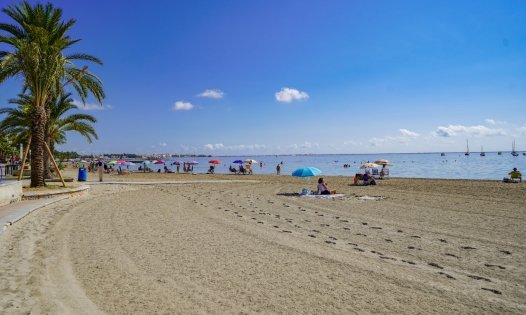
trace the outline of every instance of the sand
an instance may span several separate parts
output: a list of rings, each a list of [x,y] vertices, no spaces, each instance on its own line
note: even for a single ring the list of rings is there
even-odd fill
[[[326,200],[290,196],[308,184],[313,189],[315,183],[285,176],[185,175],[133,174],[125,180],[256,179],[253,183],[203,183],[145,186],[115,185],[93,185],[90,194],[40,209],[8,229],[0,239],[0,308],[4,314],[51,313],[74,314],[111,314],[154,313],[177,314],[210,313],[417,313],[524,314],[526,310],[525,184],[506,184],[488,181],[390,179],[368,187],[349,186],[350,179],[342,177],[326,178],[330,187],[344,193],[345,197]],[[382,197],[377,200],[359,199],[363,196]]]

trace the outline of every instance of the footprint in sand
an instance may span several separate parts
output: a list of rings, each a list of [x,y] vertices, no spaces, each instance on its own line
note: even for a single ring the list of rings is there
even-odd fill
[[[412,261],[403,260],[401,261],[412,265],[416,265],[416,263]]]
[[[231,211],[228,209],[223,210],[226,212]]]
[[[353,249],[359,251],[360,252],[364,252],[364,250],[357,247],[353,248]]]
[[[337,244],[335,242],[329,241],[325,241],[325,243],[332,244]]]
[[[284,233],[292,233],[292,231],[284,230],[281,231]]]
[[[258,220],[255,218],[250,218],[253,220]]]
[[[369,227],[372,229],[383,229],[380,227]]]
[[[318,214],[318,216],[324,216],[324,214]]]
[[[319,233],[321,232],[317,230],[312,230],[312,232]]]
[[[416,247],[412,246],[408,246],[408,249],[421,250],[421,248]]]
[[[275,228],[279,228],[280,227],[276,225],[272,226]]]
[[[303,209],[302,209],[299,211],[303,211],[303,212],[307,210]]]
[[[437,272],[440,274],[445,276],[449,279],[455,280],[456,278],[446,273],[442,272]]]
[[[346,243],[349,245],[356,246],[358,246],[358,244],[349,242],[350,243]]]
[[[385,239],[386,242],[390,243],[394,242],[390,239]]]
[[[470,278],[477,280],[483,280],[487,282],[491,282],[491,280],[490,279],[479,276],[473,275],[466,275]]]
[[[387,260],[391,260],[396,261],[397,259],[392,257],[382,256],[379,257],[379,258]]]
[[[368,223],[364,222],[362,222],[362,225],[368,225]]]
[[[354,235],[363,236],[368,236],[365,234],[361,233],[357,233]]]
[[[439,241],[443,243],[447,243],[447,240],[443,239],[439,239]]]
[[[294,227],[299,228],[300,228],[302,227],[298,225],[294,225]]]
[[[260,221],[256,222],[259,224],[264,224],[264,222]]]
[[[417,235],[413,235],[409,237],[414,238],[420,239],[421,237]]]
[[[330,236],[329,235],[329,239],[333,240],[337,240],[337,238]]]
[[[371,253],[377,254],[383,256],[384,254],[380,252],[374,251],[376,250],[372,250]]]
[[[498,290],[495,289],[485,288],[484,287],[480,289],[484,290],[489,291],[496,294],[501,295],[502,295],[502,292]]]
[[[483,265],[490,268],[495,267],[496,267],[502,270],[507,269],[504,267],[499,265],[491,264],[485,264]]]
[[[304,220],[304,222],[311,222],[311,220]]]
[[[237,217],[244,217],[241,215],[237,215]]]
[[[346,220],[340,220],[341,222],[348,223],[350,221]]]
[[[324,226],[328,227],[331,225],[327,224],[320,224],[320,226]]]
[[[458,256],[450,253],[445,253],[444,255],[452,257],[459,259],[462,258]]]
[[[316,238],[316,236],[312,234],[307,235],[312,238]]]
[[[350,228],[346,227],[342,228],[345,230],[350,230]]]
[[[468,246],[463,246],[460,248],[467,250],[472,250],[476,249],[476,248]]]
[[[512,253],[512,252],[505,250],[500,250],[500,252],[506,254],[507,255],[511,255]]]
[[[440,269],[444,269],[443,267],[435,263],[432,262],[427,264],[429,265],[436,268]]]

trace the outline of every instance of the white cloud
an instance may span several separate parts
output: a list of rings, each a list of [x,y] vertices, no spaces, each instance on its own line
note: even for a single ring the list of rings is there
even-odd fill
[[[496,120],[492,119],[485,119],[485,122],[491,125],[495,125],[497,124]]]
[[[97,111],[98,110],[103,110],[110,109],[113,107],[110,105],[103,105],[95,103],[82,103],[82,101],[77,100],[73,100],[72,104],[74,105],[81,110],[89,111],[93,110]]]
[[[176,102],[175,102],[172,108],[172,111],[177,111],[184,110],[189,111],[187,110],[191,110],[195,107],[190,102],[178,101]]]
[[[484,137],[491,136],[501,136],[506,135],[505,131],[501,129],[489,128],[485,126],[480,125],[472,126],[454,125],[450,125],[446,127],[440,125],[435,132],[435,135],[441,137],[451,137],[459,135],[478,136]]]
[[[280,90],[280,91],[275,93],[275,97],[277,101],[282,102],[289,103],[295,100],[309,99],[309,95],[306,92],[300,91],[296,89],[285,87]]]
[[[399,131],[402,137],[415,138],[419,136],[419,134],[415,132],[405,129],[399,129]]]
[[[362,142],[361,141],[351,140],[347,140],[349,141],[345,141],[342,143],[346,146],[361,146],[362,144]]]
[[[520,127],[516,129],[520,134],[521,135],[522,135],[526,134],[526,126],[521,126],[523,127]]]
[[[162,147],[166,147],[167,145],[167,143],[166,142],[163,142],[159,143],[159,146]]]
[[[493,119],[488,118],[484,120],[487,124],[492,125],[503,125],[508,123],[505,121],[501,121]]]
[[[218,89],[208,89],[203,92],[197,95],[200,97],[215,99],[220,99],[224,97],[224,92]]]

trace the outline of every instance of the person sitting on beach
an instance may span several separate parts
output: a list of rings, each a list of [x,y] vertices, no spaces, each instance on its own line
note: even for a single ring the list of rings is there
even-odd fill
[[[518,168],[513,168],[513,170],[509,173],[508,174],[510,177],[510,179],[505,178],[504,181],[506,182],[510,181],[509,182],[517,181],[522,182],[522,176],[521,172],[516,169]]]
[[[318,183],[317,190],[316,194],[325,195],[336,194],[336,192],[335,190],[331,191],[329,189],[326,183],[325,184],[323,178],[319,178]]]
[[[215,173],[215,169],[214,165],[211,165],[207,172],[207,174],[213,174]]]
[[[239,172],[240,174],[244,174],[245,175],[246,173],[246,169],[242,166],[244,165],[240,165],[239,168]]]
[[[229,171],[235,174],[237,174],[237,172],[236,168],[232,167],[232,165],[229,166]]]
[[[376,183],[374,177],[370,174],[366,172],[365,172],[363,176],[363,184],[364,186],[371,185],[376,185]]]

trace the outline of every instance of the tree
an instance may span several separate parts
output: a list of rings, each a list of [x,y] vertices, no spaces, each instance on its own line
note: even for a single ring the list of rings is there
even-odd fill
[[[87,66],[79,68],[72,62],[77,60],[96,63],[102,65],[101,61],[95,57],[85,54],[75,54],[65,55],[65,51],[80,40],[70,38],[67,34],[76,21],[72,19],[67,21],[62,21],[62,10],[54,7],[51,3],[45,5],[37,4],[33,6],[24,0],[21,4],[9,6],[2,11],[17,23],[13,24],[0,23],[0,30],[6,34],[0,36],[0,43],[8,47],[8,51],[0,51],[0,83],[12,77],[20,76],[24,79],[23,90],[28,91],[32,98],[30,125],[31,145],[31,187],[45,186],[44,175],[44,144],[47,118],[46,105],[50,98],[57,97],[64,94],[63,89],[71,85],[84,103],[91,93],[101,105],[105,96],[102,86],[102,81],[88,70]]]
[[[45,141],[49,145],[51,152],[54,152],[55,144],[62,144],[66,142],[66,132],[74,131],[80,134],[90,143],[95,139],[99,138],[91,124],[96,123],[96,119],[92,116],[87,114],[78,114],[66,115],[68,112],[78,108],[73,103],[70,92],[57,98],[51,98],[47,105],[49,114],[46,124],[46,137]],[[31,118],[31,114],[30,109],[33,103],[31,96],[20,94],[17,99],[12,99],[8,102],[19,106],[16,108],[4,108],[0,109],[0,114],[6,114],[5,118],[0,124],[0,132],[12,135],[12,138],[19,143],[25,143],[29,140],[30,134],[29,126]],[[50,168],[49,159],[45,163],[46,172],[49,172]]]

